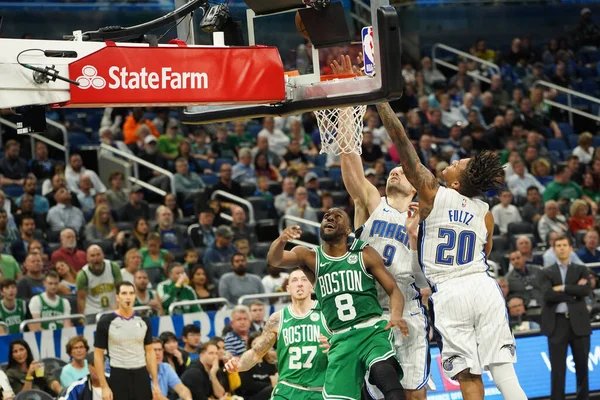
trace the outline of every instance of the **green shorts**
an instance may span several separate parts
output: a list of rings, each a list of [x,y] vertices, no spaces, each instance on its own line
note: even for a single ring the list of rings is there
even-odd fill
[[[352,328],[346,332],[333,334],[330,339],[330,348],[328,354],[328,363],[323,390],[323,396],[324,400],[360,399],[365,375],[374,363],[396,356],[393,344],[394,338],[392,330],[385,330],[388,321],[382,320],[370,326],[359,328]],[[399,381],[402,377],[402,372],[399,368]]]
[[[280,382],[276,386],[273,390],[271,400],[323,400],[323,395],[321,390],[308,390],[290,386]]]

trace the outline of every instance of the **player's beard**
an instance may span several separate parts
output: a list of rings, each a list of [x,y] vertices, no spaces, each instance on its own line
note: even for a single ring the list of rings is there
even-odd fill
[[[406,187],[398,182],[396,183],[390,183],[388,182],[386,186],[386,196],[389,197],[399,196],[404,197],[410,196],[412,192],[412,188],[408,187]]]
[[[320,237],[323,241],[327,242],[334,241],[337,239],[341,238],[343,236],[343,232],[339,232],[338,229],[331,233],[325,233],[323,227],[320,227],[319,231]]]

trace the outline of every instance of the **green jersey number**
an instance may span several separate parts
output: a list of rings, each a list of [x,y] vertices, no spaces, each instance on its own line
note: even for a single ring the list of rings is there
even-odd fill
[[[289,348],[289,370],[296,370],[304,368],[308,369],[312,368],[314,359],[318,352],[317,346],[308,346],[298,347],[294,346]],[[304,362],[301,361],[302,356],[308,354]]]
[[[339,321],[349,321],[354,319],[357,315],[354,305],[353,297],[349,293],[339,295],[334,298],[337,309],[337,313]]]

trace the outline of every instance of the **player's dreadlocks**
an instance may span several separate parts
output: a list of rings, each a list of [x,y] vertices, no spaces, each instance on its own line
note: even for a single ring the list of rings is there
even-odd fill
[[[498,191],[504,188],[503,180],[504,174],[504,170],[500,162],[498,157],[495,153],[488,151],[484,151],[470,159],[467,167],[459,177],[460,187],[461,194],[468,197],[473,197],[481,195],[490,190],[494,190]]]

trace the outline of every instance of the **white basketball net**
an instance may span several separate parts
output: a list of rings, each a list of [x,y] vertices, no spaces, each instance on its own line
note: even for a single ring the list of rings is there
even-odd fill
[[[321,138],[321,148],[320,153],[339,155],[340,154],[362,153],[363,127],[363,121],[367,106],[365,105],[356,106],[337,109],[327,109],[315,111]]]

